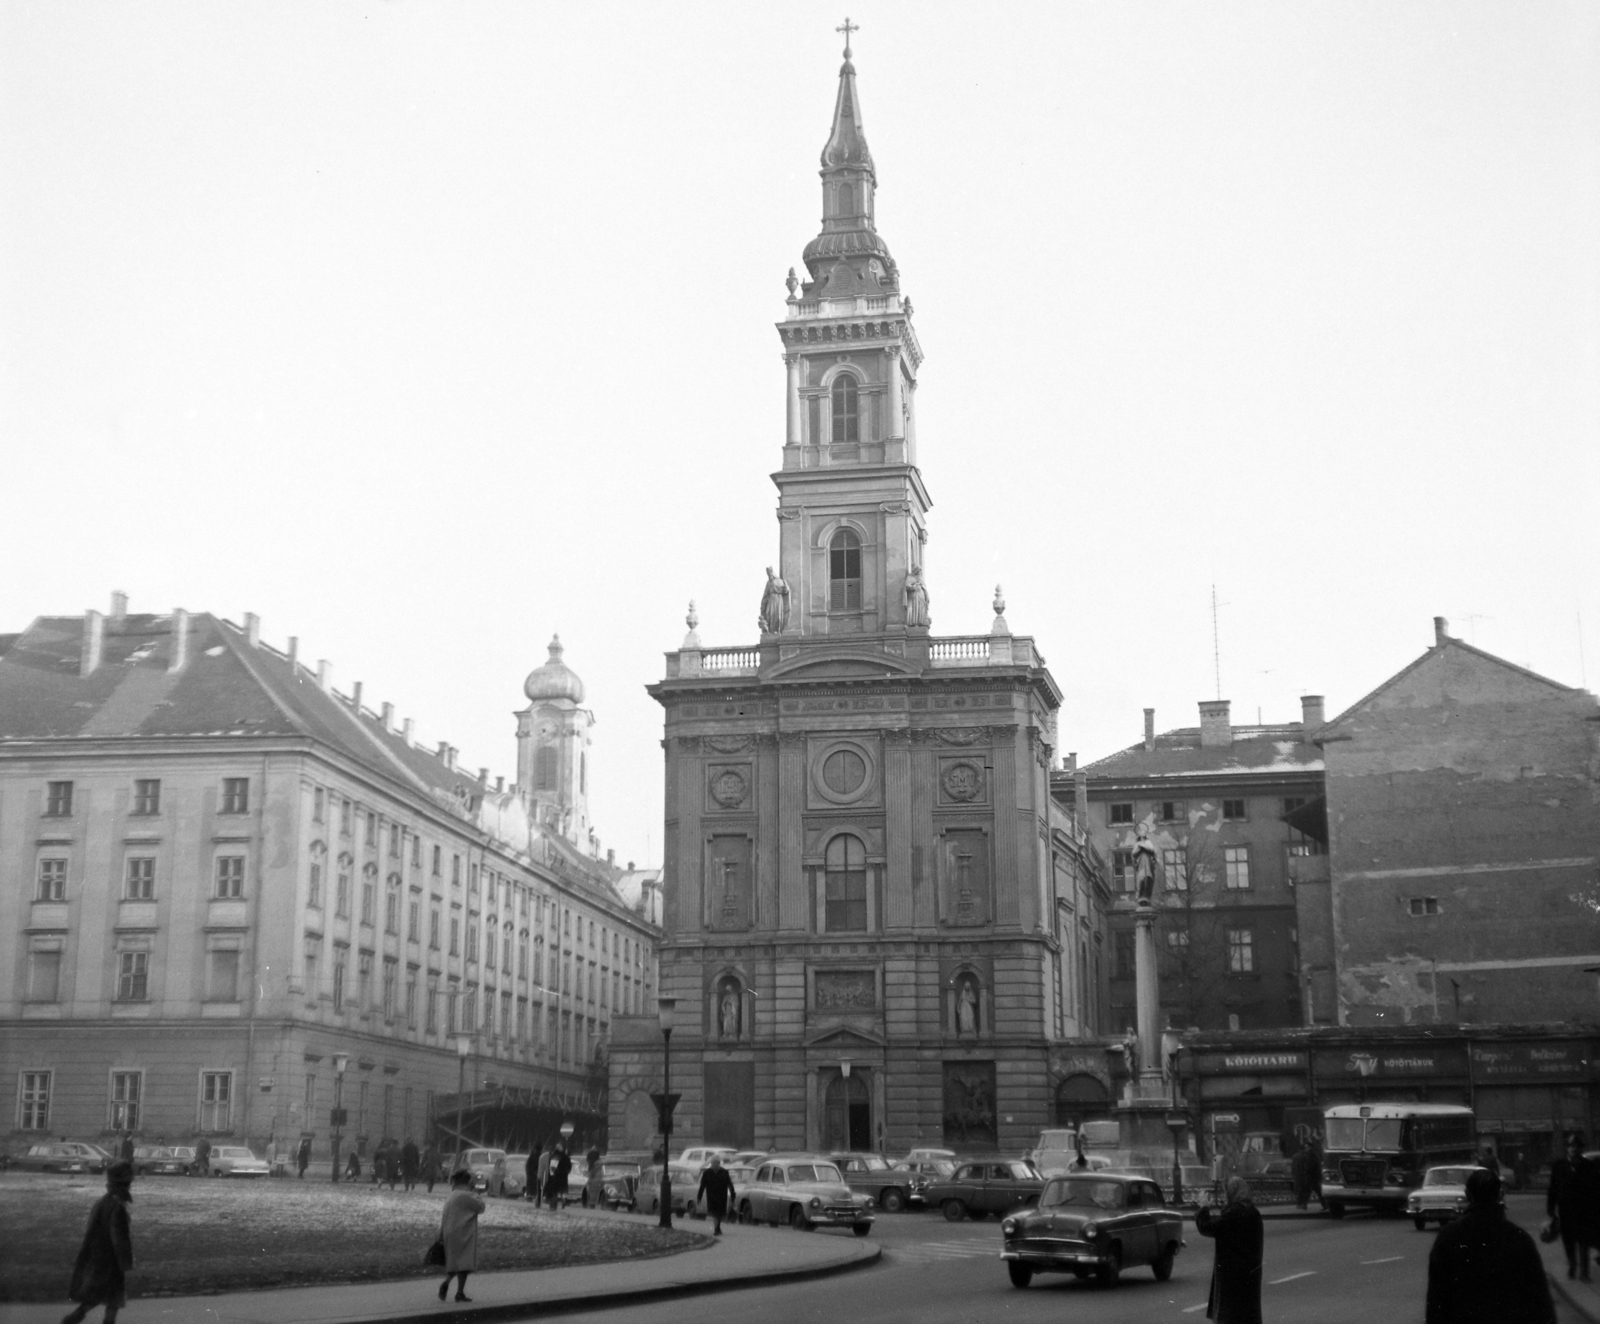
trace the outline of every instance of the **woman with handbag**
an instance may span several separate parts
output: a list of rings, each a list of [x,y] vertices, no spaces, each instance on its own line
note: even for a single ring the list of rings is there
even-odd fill
[[[438,1290],[438,1298],[445,1301],[451,1278],[458,1278],[455,1298],[456,1302],[470,1302],[464,1291],[468,1274],[477,1268],[477,1220],[487,1206],[471,1189],[472,1176],[469,1170],[459,1169],[451,1175],[452,1191],[443,1208],[439,1238],[443,1244],[445,1277]]]

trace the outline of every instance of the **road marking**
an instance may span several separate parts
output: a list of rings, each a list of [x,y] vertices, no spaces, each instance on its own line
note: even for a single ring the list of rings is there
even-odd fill
[[[1183,1309],[1181,1313],[1195,1313],[1199,1311],[1207,1309],[1209,1302],[1203,1302],[1199,1304],[1189,1307]]]
[[[1277,1285],[1289,1282],[1306,1277],[1315,1275],[1318,1271],[1304,1271],[1271,1281],[1268,1285]]]
[[[1404,1259],[1404,1256],[1394,1256],[1385,1258],[1363,1261],[1359,1263],[1363,1265],[1373,1265],[1399,1261]]]

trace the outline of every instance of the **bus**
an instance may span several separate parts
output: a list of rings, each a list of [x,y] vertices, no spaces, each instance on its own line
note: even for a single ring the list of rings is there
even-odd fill
[[[1409,1193],[1421,1184],[1423,1174],[1430,1165],[1476,1162],[1476,1130],[1473,1110],[1465,1106],[1421,1103],[1368,1103],[1333,1106],[1325,1110],[1321,1194],[1323,1205],[1333,1218],[1342,1218],[1347,1207],[1358,1205],[1402,1211]]]

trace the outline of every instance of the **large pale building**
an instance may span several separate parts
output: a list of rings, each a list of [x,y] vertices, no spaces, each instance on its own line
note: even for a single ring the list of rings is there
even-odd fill
[[[651,904],[651,880],[601,859],[586,810],[589,713],[557,643],[524,685],[528,707],[518,715],[519,781],[511,786],[459,767],[450,745],[423,750],[389,704],[365,707],[359,684],[339,694],[325,662],[312,667],[262,641],[255,617],[238,626],[206,614],[132,615],[117,594],[109,614],[40,618],[20,633],[0,636],[0,1078],[16,1088],[10,1146],[49,1134],[232,1137],[284,1153],[306,1135],[326,1157],[337,1105],[347,1146],[425,1134],[438,1096],[488,1083],[555,1125],[565,1112],[595,1131],[604,1115],[604,1046],[614,1017],[653,1004],[655,928],[636,907]],[[632,878],[630,905],[613,884]]]
[[[823,229],[805,249],[806,281],[790,278],[786,318],[777,325],[785,363],[786,419],[777,484],[778,545],[762,602],[760,640],[733,649],[702,646],[695,625],[651,692],[665,711],[666,784],[662,993],[677,1000],[671,1089],[682,1093],[675,1133],[743,1145],[895,1149],[919,1143],[1022,1149],[1053,1116],[1060,1082],[1103,1054],[1075,1051],[1099,1031],[1105,879],[1081,829],[1050,797],[1049,772],[1061,694],[1031,638],[1011,634],[998,593],[989,634],[933,637],[923,563],[930,497],[918,464],[916,390],[922,355],[896,263],[874,225],[876,180],[847,49],[822,166]],[[660,1088],[660,1036],[643,1022],[615,1040],[612,1132],[643,1140],[653,1124],[647,1092]]]

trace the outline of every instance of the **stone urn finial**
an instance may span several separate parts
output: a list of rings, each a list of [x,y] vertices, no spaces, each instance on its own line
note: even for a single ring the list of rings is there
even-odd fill
[[[1006,605],[1003,595],[1002,585],[996,584],[993,602],[993,609],[996,616],[1002,616],[1006,609]]]
[[[685,620],[688,630],[682,645],[682,649],[699,649],[701,646],[697,631],[699,620],[694,601],[690,600]]]
[[[796,275],[795,269],[791,267],[788,272],[787,277],[785,282],[790,299],[794,299],[799,282]]]

